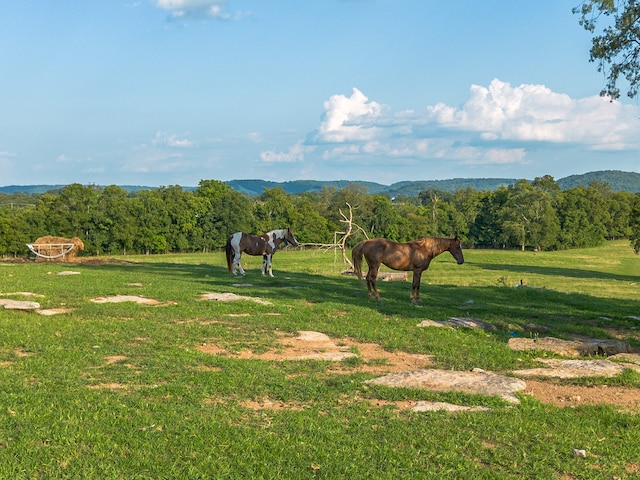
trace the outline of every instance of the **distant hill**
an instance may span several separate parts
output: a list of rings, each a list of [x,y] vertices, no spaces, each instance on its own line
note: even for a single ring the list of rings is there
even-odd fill
[[[363,186],[369,193],[374,194],[382,193],[394,197],[401,195],[410,196],[416,196],[422,191],[431,189],[449,192],[454,192],[461,189],[472,188],[479,191],[493,190],[514,184],[519,179],[509,178],[457,178],[446,180],[410,181],[403,181],[387,186],[371,182],[355,181],[321,181],[303,180],[284,182],[275,182],[260,180],[233,180],[225,183],[243,193],[250,195],[261,195],[265,189],[281,188],[291,194],[313,191],[320,191],[324,188],[332,188],[341,189],[351,185]],[[556,181],[560,186],[564,190],[580,186],[588,187],[592,182],[597,181],[609,184],[614,191],[627,191],[633,193],[640,192],[640,174],[633,172],[611,171],[600,171],[579,175],[573,175]]]
[[[627,191],[633,193],[640,192],[640,173],[632,172],[626,172],[614,170],[607,170],[605,171],[592,172],[579,175],[572,175],[556,181],[563,190],[574,188],[580,186],[587,186],[596,181],[609,184],[613,191]]]
[[[11,185],[9,186],[0,187],[0,193],[10,194],[18,192],[29,194],[40,194],[55,190],[63,189],[65,185],[27,185],[25,186]]]
[[[388,186],[372,182],[339,180],[331,181],[300,180],[284,182],[275,182],[256,179],[246,180],[232,180],[225,183],[238,191],[252,196],[262,194],[265,188],[269,189],[280,188],[291,194],[296,194],[306,192],[318,192],[325,188],[343,189],[351,185],[361,186],[370,194],[386,194],[392,197],[401,195],[410,196],[416,196],[419,192],[431,189],[450,192],[454,192],[461,189],[472,188],[480,191],[493,190],[514,184],[518,179],[506,178],[457,178],[446,180],[409,181],[398,182]],[[581,186],[587,187],[595,181],[609,184],[613,191],[627,191],[633,193],[640,193],[640,173],[608,170],[569,176],[555,181],[565,190]],[[0,193],[11,194],[17,192],[21,192],[29,194],[40,194],[50,191],[59,191],[65,185],[33,185],[19,186],[13,185],[0,188]],[[157,187],[133,186],[127,185],[119,187],[129,192],[153,189]],[[196,187],[183,186],[184,190],[194,191]]]
[[[373,194],[380,193],[387,193],[389,186],[384,185],[372,182],[340,180],[334,181],[325,181],[301,180],[282,182],[275,182],[255,179],[253,180],[234,180],[225,182],[226,184],[243,193],[250,195],[259,195],[264,193],[264,189],[282,188],[285,191],[291,194],[295,194],[307,192],[318,192],[325,188],[333,188],[340,190],[351,185],[356,185],[364,187],[368,192]]]

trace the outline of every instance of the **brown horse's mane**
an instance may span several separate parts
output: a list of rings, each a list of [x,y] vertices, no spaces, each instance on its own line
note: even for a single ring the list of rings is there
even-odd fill
[[[440,249],[451,244],[451,242],[455,240],[455,238],[439,237],[426,237],[415,241],[427,248]]]

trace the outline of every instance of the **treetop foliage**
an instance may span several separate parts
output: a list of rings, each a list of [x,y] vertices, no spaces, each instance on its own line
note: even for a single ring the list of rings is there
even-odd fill
[[[492,190],[477,190],[470,187],[451,192],[434,189],[423,190],[416,196],[391,196],[381,193],[371,194],[363,185],[349,184],[345,189],[330,188],[293,195],[278,187],[265,190],[260,196],[246,196],[220,180],[203,180],[195,190],[185,190],[178,185],[130,193],[117,186],[100,187],[71,184],[57,192],[31,196],[31,206],[19,206],[0,202],[0,255],[29,256],[26,244],[46,235],[81,238],[85,245],[84,255],[181,252],[207,252],[223,248],[228,236],[238,231],[261,233],[278,228],[292,228],[301,243],[327,246],[339,241],[345,226],[343,213],[352,208],[353,222],[359,227],[358,234],[349,238],[349,247],[366,236],[405,241],[430,236],[461,236],[466,247],[537,249],[557,249],[600,245],[607,239],[628,238],[637,251],[640,244],[640,193],[615,192],[609,184],[597,181],[586,187],[582,185],[565,190],[549,175],[531,181],[523,180]]]
[[[572,10],[580,16],[579,24],[593,35],[592,46],[590,52],[590,61],[598,64],[598,71],[607,73],[607,81],[605,87],[601,90],[600,95],[616,99],[620,98],[620,88],[618,84],[622,78],[628,82],[627,95],[631,98],[637,97],[640,84],[640,4],[633,0],[586,0]],[[602,24],[606,25],[601,30],[597,29]]]

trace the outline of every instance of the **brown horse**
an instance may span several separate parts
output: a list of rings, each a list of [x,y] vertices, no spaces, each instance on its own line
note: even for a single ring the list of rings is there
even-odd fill
[[[263,254],[262,275],[266,275],[267,271],[271,277],[273,277],[272,266],[272,256],[281,243],[298,246],[298,242],[289,228],[285,229],[273,230],[257,237],[243,232],[237,232],[228,237],[226,244],[226,255],[228,270],[230,274],[236,275],[236,266],[239,270],[240,274],[244,276],[245,272],[241,264],[241,256],[243,252],[255,256]]]
[[[376,284],[379,267],[383,264],[392,269],[404,271],[413,271],[412,288],[410,298],[413,303],[421,302],[419,295],[421,276],[424,270],[428,268],[432,259],[448,250],[456,260],[458,264],[463,264],[464,258],[459,237],[451,238],[444,238],[430,237],[403,243],[394,242],[383,238],[375,238],[360,242],[352,251],[353,266],[358,278],[362,279],[362,257],[364,256],[369,267],[366,277],[368,290],[370,298],[380,299]]]

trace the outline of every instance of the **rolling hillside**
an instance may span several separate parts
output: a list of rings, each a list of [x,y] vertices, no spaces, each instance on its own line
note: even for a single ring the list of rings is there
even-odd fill
[[[256,179],[226,181],[225,183],[238,191],[252,196],[262,194],[264,189],[281,188],[292,195],[305,192],[318,192],[325,188],[343,189],[351,185],[356,185],[364,188],[370,194],[386,194],[392,197],[401,195],[414,196],[422,191],[431,189],[452,192],[462,189],[471,188],[478,190],[492,190],[515,183],[518,179],[508,178],[458,178],[446,180],[402,181],[388,186],[372,182],[339,180],[331,181],[300,180],[283,182],[275,182]],[[563,190],[574,188],[578,186],[588,187],[593,182],[607,183],[613,191],[627,191],[633,193],[640,193],[640,173],[606,170],[570,176],[555,180]],[[22,185],[0,186],[0,193],[10,194],[17,192],[22,192],[28,194],[40,194],[49,191],[59,191],[65,185]],[[127,191],[149,190],[156,187],[134,186],[120,186]],[[194,186],[182,186],[186,190],[195,190]]]

